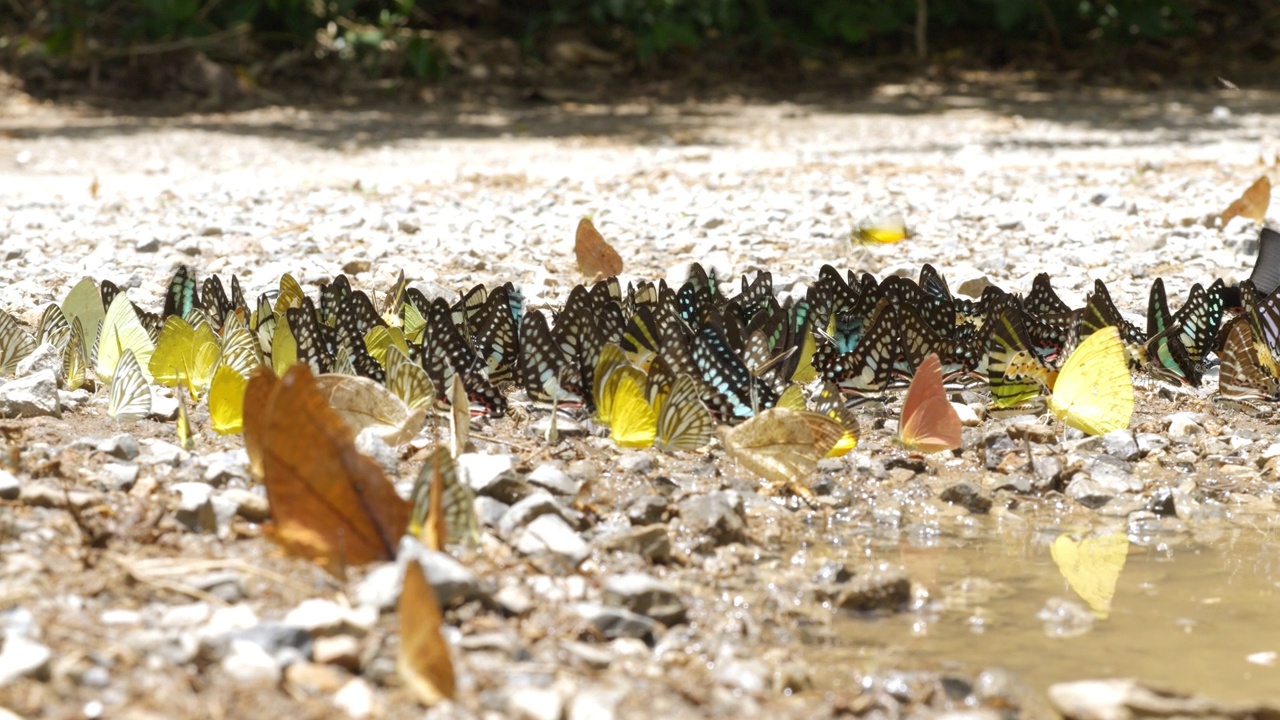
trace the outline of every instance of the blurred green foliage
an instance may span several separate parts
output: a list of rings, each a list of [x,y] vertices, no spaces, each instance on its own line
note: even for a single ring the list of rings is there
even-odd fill
[[[568,30],[587,37],[596,44],[647,64],[658,58],[710,52],[765,61],[778,56],[893,56],[915,51],[918,9],[925,4],[930,48],[981,52],[1012,44],[1038,44],[1060,51],[1198,37],[1211,49],[1224,38],[1209,31],[1224,23],[1280,31],[1274,0],[926,0],[626,0],[488,0],[482,3],[421,0],[13,0],[0,4],[1,50],[34,55],[75,67],[171,44],[193,47],[209,54],[255,54],[258,61],[289,51],[317,61],[335,60],[357,65],[370,76],[434,79],[444,75],[449,64],[437,41],[440,31],[461,30],[516,39],[528,59],[542,57],[542,50]],[[254,58],[224,57],[231,62],[248,62]],[[1263,25],[1247,20],[1261,16]]]

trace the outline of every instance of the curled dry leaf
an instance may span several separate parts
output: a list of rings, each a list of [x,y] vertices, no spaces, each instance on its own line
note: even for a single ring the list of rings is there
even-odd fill
[[[323,374],[315,377],[315,383],[321,395],[346,423],[356,435],[368,429],[389,445],[395,446],[413,438],[422,427],[425,417],[425,409],[412,410],[396,395],[381,384],[368,378],[341,374]]]
[[[1263,222],[1270,203],[1271,191],[1271,183],[1268,177],[1264,175],[1254,183],[1221,214],[1221,221],[1224,226],[1237,216],[1242,216],[1260,223]]]
[[[592,278],[615,276],[623,272],[623,262],[618,252],[607,243],[588,218],[583,218],[578,225],[575,241],[575,253],[580,272],[585,276]]]
[[[354,433],[326,403],[307,364],[296,364],[277,381],[264,366],[255,370],[246,389],[244,427],[246,448],[254,474],[260,474],[268,494],[272,523],[263,530],[289,553],[314,560],[335,576],[342,577],[346,567],[394,558],[398,544],[408,525],[411,508],[397,493],[376,462],[355,450]]]
[[[785,487],[802,496],[808,497],[807,487],[801,483],[816,471],[818,461],[842,439],[843,429],[836,421],[823,414],[776,407],[764,411],[741,425],[728,429],[721,429],[722,440],[728,454],[739,464],[779,488]]]
[[[406,564],[402,592],[398,607],[400,626],[400,642],[397,664],[398,673],[422,704],[432,706],[445,699],[452,699],[455,694],[455,679],[449,649],[441,634],[443,619],[437,598],[419,562],[411,558]]]

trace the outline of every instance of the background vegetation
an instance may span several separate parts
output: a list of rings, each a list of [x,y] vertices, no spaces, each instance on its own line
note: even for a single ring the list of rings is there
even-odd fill
[[[146,57],[193,51],[244,74],[261,74],[274,67],[340,67],[365,79],[398,78],[436,81],[457,69],[458,42],[505,42],[516,50],[520,63],[546,63],[550,50],[568,39],[603,52],[596,58],[633,72],[699,61],[750,67],[775,67],[850,58],[891,58],[918,61],[961,57],[976,64],[997,67],[1026,57],[1076,67],[1141,52],[1184,66],[1226,53],[1275,74],[1280,47],[1280,4],[1272,0],[585,0],[469,0],[465,2],[426,0],[11,0],[0,4],[0,54],[19,77],[37,67],[46,76],[96,79]]]

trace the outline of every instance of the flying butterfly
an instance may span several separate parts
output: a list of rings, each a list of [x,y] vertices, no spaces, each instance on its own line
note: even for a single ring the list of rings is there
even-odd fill
[[[1112,325],[1095,332],[1085,339],[1068,358],[1057,378],[1048,402],[1049,410],[1066,424],[1094,436],[1129,427],[1134,405],[1133,387],[1119,329]]]
[[[901,214],[892,213],[863,223],[855,227],[850,236],[850,241],[856,245],[865,245],[888,244],[896,243],[910,237]]]

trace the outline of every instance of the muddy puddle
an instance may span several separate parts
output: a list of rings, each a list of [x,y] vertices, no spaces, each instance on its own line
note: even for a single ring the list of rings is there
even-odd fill
[[[809,647],[816,688],[848,688],[852,676],[892,668],[972,675],[990,667],[1008,670],[1039,697],[1053,683],[1091,678],[1132,677],[1150,684],[1229,701],[1280,701],[1280,534],[1270,516],[1254,513],[1192,524],[1172,519],[1050,519],[1046,522],[1008,515],[968,518],[962,528],[949,532],[930,527],[907,529],[899,538],[873,542],[870,556],[900,561],[915,584],[928,589],[928,597],[913,610],[889,616],[839,616],[821,647]]]

